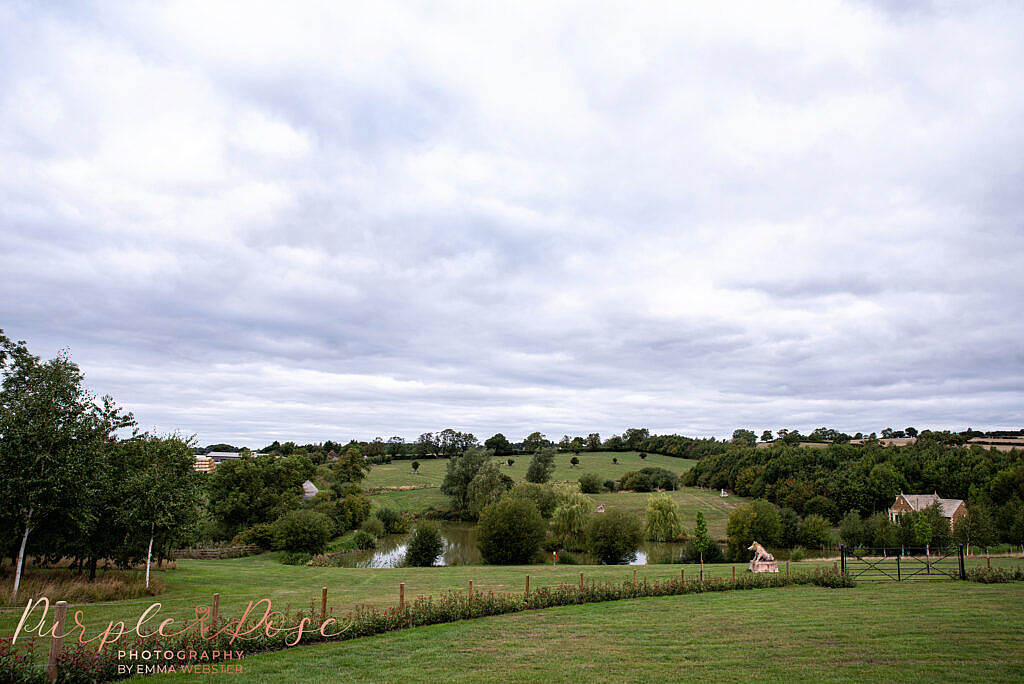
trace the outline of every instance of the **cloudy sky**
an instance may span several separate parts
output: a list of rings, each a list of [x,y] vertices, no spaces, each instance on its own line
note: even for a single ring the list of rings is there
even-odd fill
[[[450,426],[487,436],[499,430],[515,440],[538,428],[551,437],[640,426],[692,435],[725,435],[735,428],[836,427],[850,432],[904,426],[1014,428],[1024,423],[1024,4],[989,2],[978,8],[907,2],[669,3],[480,3],[257,3],[99,3],[60,7],[27,2],[0,2],[0,327],[46,357],[67,346],[94,388],[134,411],[142,427],[246,444],[417,434]]]

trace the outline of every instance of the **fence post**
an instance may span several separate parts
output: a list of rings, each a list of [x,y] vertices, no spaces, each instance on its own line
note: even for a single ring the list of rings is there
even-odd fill
[[[473,593],[473,580],[469,580],[469,588],[468,595],[470,599],[472,599]]]
[[[961,580],[966,580],[965,560],[964,555],[964,544],[958,544],[959,575]]]
[[[327,595],[328,591],[327,587],[322,587],[321,613],[321,619],[322,621],[326,619],[327,603]]]
[[[991,560],[990,556],[987,556],[986,558],[987,568],[990,569],[991,569]]]
[[[51,683],[56,682],[58,676],[57,661],[62,649],[62,643],[64,635],[64,627],[67,605],[66,601],[61,600],[55,604],[54,617],[54,622],[46,668],[46,675],[47,681]]]
[[[529,597],[530,589],[530,575],[528,574],[526,575],[525,590],[525,595]]]
[[[733,582],[735,582],[736,576],[735,571],[735,567],[733,564],[732,569],[732,578]]]
[[[846,575],[847,571],[846,547],[844,543],[840,545],[842,574]]]
[[[635,586],[637,579],[637,571],[634,567],[633,574],[633,582]]]
[[[580,571],[580,589],[582,590],[584,587],[584,573]]]
[[[786,564],[786,571],[787,579],[790,573],[789,561],[787,559]]]
[[[214,593],[212,603],[210,620],[213,631],[216,632],[218,618],[219,616],[219,607],[220,593]]]
[[[897,573],[897,580],[901,582],[901,555],[897,555],[896,557]]]
[[[399,604],[400,608],[404,606],[405,583],[400,583],[400,587]]]
[[[685,569],[681,569],[681,581],[684,586],[685,586]]]

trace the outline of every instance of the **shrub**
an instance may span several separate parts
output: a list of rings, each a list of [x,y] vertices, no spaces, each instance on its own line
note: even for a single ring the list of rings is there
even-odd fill
[[[645,535],[648,539],[654,541],[673,541],[683,536],[683,527],[679,515],[679,508],[668,494],[649,496],[646,511]]]
[[[368,518],[371,507],[370,499],[357,489],[346,488],[343,494],[336,494],[333,499],[316,504],[314,510],[329,516],[335,522],[335,534],[339,535],[349,530],[357,528]]]
[[[641,492],[649,492],[657,489],[674,490],[679,487],[679,476],[665,469],[654,467],[650,467],[625,473],[620,480],[620,489]]]
[[[617,462],[618,462],[616,457],[613,457],[612,460],[613,464],[617,464]]]
[[[579,479],[580,491],[587,494],[593,494],[600,493],[602,489],[602,482],[599,476],[591,473],[583,474]]]
[[[799,546],[795,546],[792,550],[790,554],[790,560],[796,562],[804,560],[806,556],[806,549]]]
[[[616,484],[614,480],[609,479],[605,480],[603,484],[604,488],[610,492],[614,492]]]
[[[368,532],[364,530],[357,530],[353,536],[352,542],[357,549],[364,550],[372,549],[376,547],[376,538]]]
[[[304,553],[310,555],[322,552],[333,535],[335,524],[327,515],[309,510],[297,510],[286,514],[273,523],[272,527],[273,545],[275,549],[298,553]]]
[[[967,580],[982,583],[1003,583],[1011,581],[1024,581],[1024,568],[1019,566],[1011,568],[986,568],[978,567],[967,570]]]
[[[555,452],[551,449],[542,449],[533,456],[527,470],[525,478],[528,482],[542,484],[548,482],[556,467],[554,462]]]
[[[444,544],[439,527],[436,523],[424,521],[417,524],[416,528],[410,538],[405,557],[405,565],[419,567],[429,567],[434,565],[436,560],[444,551]]]
[[[761,499],[737,507],[730,515],[727,525],[727,534],[729,542],[728,556],[735,561],[747,561],[754,555],[748,548],[754,540],[766,547],[778,545],[783,530],[779,513],[775,506],[766,500]]]
[[[264,550],[270,550],[273,545],[273,537],[271,525],[266,523],[259,523],[244,530],[234,537],[232,543],[238,545],[255,545]]]
[[[414,473],[417,473],[420,466],[420,465],[419,461],[412,461],[411,466]]]
[[[717,543],[712,542],[710,545],[706,546],[703,555],[703,562],[710,564],[727,562],[724,552],[721,546]],[[701,555],[693,540],[689,540],[685,545],[681,557],[680,562],[688,564],[697,564],[701,562]]]
[[[570,459],[570,463],[572,467],[576,467],[579,465],[580,461],[578,457],[574,456]]]
[[[281,563],[287,565],[305,565],[311,561],[313,557],[312,554],[304,552],[286,552],[281,555],[280,560]]]
[[[621,511],[614,510],[605,514],[593,516],[587,530],[587,550],[605,564],[619,564],[628,562],[635,557],[635,552],[643,539],[639,519],[634,515]]]
[[[404,516],[400,513],[384,506],[375,512],[375,516],[383,525],[386,534],[400,534],[408,531],[410,523],[409,519]]]
[[[545,535],[545,522],[533,501],[521,498],[506,498],[485,508],[481,515],[477,532],[478,544],[485,562],[491,564],[522,564],[530,562],[536,554]]]
[[[372,517],[363,522],[361,529],[371,535],[375,538],[379,538],[385,535],[386,531],[383,523],[378,517]]]

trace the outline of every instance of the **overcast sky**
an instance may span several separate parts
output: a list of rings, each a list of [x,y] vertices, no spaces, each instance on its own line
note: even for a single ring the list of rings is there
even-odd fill
[[[886,427],[1015,428],[1024,426],[1024,4],[989,2],[975,9],[924,3],[678,3],[517,3],[415,6],[410,3],[257,3],[102,3],[59,7],[27,2],[0,2],[0,327],[46,357],[67,346],[92,387],[134,411],[142,428],[195,433],[202,444],[406,436],[448,427],[519,439],[536,429],[551,437],[640,426],[692,435],[729,435],[734,427],[870,430]]]

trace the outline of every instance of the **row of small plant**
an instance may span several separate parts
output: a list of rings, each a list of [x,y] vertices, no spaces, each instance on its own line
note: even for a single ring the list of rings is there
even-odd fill
[[[1018,566],[1010,568],[983,568],[981,567],[969,569],[966,574],[968,581],[972,581],[982,583],[1003,583],[1013,581],[1024,581],[1024,567]]]
[[[736,590],[771,588],[799,585],[813,585],[836,588],[854,586],[850,577],[831,570],[816,570],[812,572],[785,574],[742,574],[734,580],[717,578],[700,581],[676,579],[586,583],[537,588],[530,593],[476,592],[471,596],[466,593],[449,592],[439,596],[420,597],[403,605],[385,609],[361,609],[337,619],[339,625],[349,625],[342,634],[325,639],[319,632],[321,620],[312,603],[309,612],[286,613],[285,626],[294,627],[304,619],[310,620],[299,644],[351,639],[414,627],[562,606],[637,598]],[[233,628],[207,640],[194,633],[169,638],[151,637],[118,644],[98,654],[94,647],[75,644],[65,648],[58,663],[58,681],[67,684],[110,681],[129,676],[118,671],[117,652],[127,650],[171,652],[175,657],[157,663],[178,668],[189,665],[188,651],[244,651],[245,655],[287,648],[295,633],[281,632],[271,637],[260,631],[258,638],[228,642]],[[24,684],[44,681],[44,673],[34,652],[34,639],[14,646],[7,640],[0,640],[0,681]],[[221,629],[234,622],[222,618],[217,627]],[[329,626],[325,632],[337,632],[341,627]],[[242,633],[256,623],[249,621]]]

